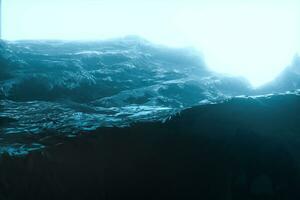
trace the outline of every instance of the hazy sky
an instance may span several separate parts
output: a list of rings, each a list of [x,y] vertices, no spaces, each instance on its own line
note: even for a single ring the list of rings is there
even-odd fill
[[[235,0],[227,1],[207,0],[203,1],[199,0],[83,0],[3,0],[3,38],[8,40],[29,39],[62,39],[75,40],[80,39],[93,40],[132,35],[139,35],[151,41],[171,46],[194,46],[202,52],[209,67],[214,70],[223,73],[246,76],[254,85],[259,85],[270,80],[279,73],[290,63],[293,57],[300,49],[300,13],[300,1],[285,0],[273,1],[253,0],[249,1]]]

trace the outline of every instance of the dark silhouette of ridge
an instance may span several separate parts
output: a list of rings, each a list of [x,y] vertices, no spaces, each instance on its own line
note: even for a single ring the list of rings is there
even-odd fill
[[[49,148],[31,153],[27,156],[19,157],[2,156],[0,163],[0,197],[7,200],[14,199],[113,199],[228,199],[233,200],[248,199],[297,200],[300,196],[299,186],[300,182],[299,172],[300,162],[299,138],[300,128],[300,97],[296,95],[274,95],[276,96],[253,98],[236,98],[220,104],[206,105],[192,108],[185,110],[164,123],[158,122],[137,123],[125,128],[100,128],[92,133],[83,133],[77,138],[52,138],[48,140]]]

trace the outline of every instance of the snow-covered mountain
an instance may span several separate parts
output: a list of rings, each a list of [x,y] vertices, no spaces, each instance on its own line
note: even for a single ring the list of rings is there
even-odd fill
[[[249,94],[251,90],[248,82],[241,78],[224,76],[211,71],[206,67],[203,59],[196,50],[187,48],[175,49],[153,44],[143,39],[136,37],[127,37],[119,39],[104,41],[77,42],[55,41],[31,41],[1,42],[0,47],[0,107],[1,111],[0,116],[3,122],[0,132],[8,134],[35,134],[52,130],[58,130],[63,133],[73,134],[83,130],[93,130],[100,126],[123,126],[133,122],[165,119],[177,111],[194,105],[212,103],[232,96]]]
[[[289,91],[294,91],[300,89],[300,56],[296,55],[290,65],[286,68],[284,70],[279,76],[274,79],[274,80],[258,89],[259,94],[260,93],[277,93]]]
[[[210,92],[210,98],[216,98],[220,95],[228,95],[244,93],[249,87],[245,81],[221,76],[211,72],[206,68],[204,62],[197,52],[190,49],[174,49],[157,46],[138,38],[131,37],[123,39],[103,42],[66,42],[52,41],[48,42],[42,41],[32,41],[8,43],[2,45],[2,55],[1,62],[7,66],[3,68],[1,88],[1,94],[2,98],[18,101],[49,100],[68,99],[77,102],[87,102],[117,95],[125,91],[140,90],[150,90],[149,94],[154,90],[175,90],[180,93],[182,87],[189,85],[194,85],[193,91],[198,90],[197,95],[202,94],[197,100],[205,99]],[[182,98],[180,104],[189,104],[190,99],[186,98]],[[199,88],[194,86],[199,84]],[[7,47],[3,50],[3,46]],[[198,83],[194,84],[196,80]]]

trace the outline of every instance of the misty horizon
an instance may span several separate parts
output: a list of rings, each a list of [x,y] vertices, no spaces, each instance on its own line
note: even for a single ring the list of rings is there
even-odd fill
[[[0,200],[85,200],[118,200],[122,199],[139,200],[187,200],[192,199],[215,200],[300,200],[300,194],[300,36],[300,0],[102,0],[0,0],[0,186]]]
[[[132,0],[124,2],[116,0],[112,1],[98,1],[92,0],[83,2],[79,1],[42,1],[30,0],[21,2],[16,0],[3,1],[3,39],[8,40],[102,40],[133,35],[139,36],[154,43],[175,47],[192,46],[202,52],[209,67],[213,70],[222,73],[245,77],[255,86],[259,86],[272,80],[281,73],[299,51],[300,20],[298,12],[300,5],[297,1],[280,1],[273,3],[266,1],[239,2],[233,1],[223,2],[217,1],[196,1],[190,0],[185,3],[180,1],[153,1],[149,2]]]

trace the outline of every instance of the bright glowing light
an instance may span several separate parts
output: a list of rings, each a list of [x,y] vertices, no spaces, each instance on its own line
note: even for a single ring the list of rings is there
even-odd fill
[[[289,64],[295,54],[300,48],[299,36],[300,32],[300,19],[299,15],[300,5],[297,0],[293,1],[284,0],[274,1],[253,0],[247,3],[233,0],[224,1],[200,0],[159,0],[87,0],[83,1],[69,0],[3,0],[3,37],[8,40],[25,39],[61,39],[74,40],[81,39],[90,40],[111,38],[127,35],[139,35],[154,42],[174,46],[195,46],[202,52],[209,67],[217,72],[243,76],[249,79],[253,85],[257,86],[271,80]]]
[[[211,68],[219,72],[245,76],[251,81],[255,87],[271,80],[285,68],[291,61],[300,46],[298,38],[300,34],[299,30],[300,22],[297,12],[293,7],[282,5],[258,5],[248,4],[246,5],[240,5],[216,7],[209,6],[202,9],[187,8],[178,15],[177,26],[190,38],[192,38],[195,43],[204,53],[207,62]]]

